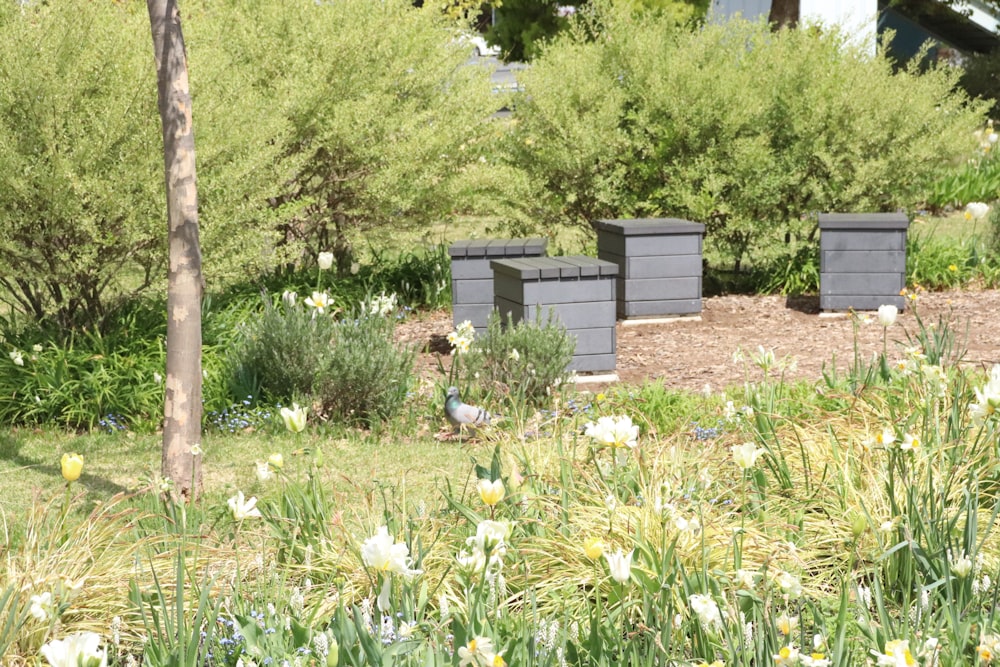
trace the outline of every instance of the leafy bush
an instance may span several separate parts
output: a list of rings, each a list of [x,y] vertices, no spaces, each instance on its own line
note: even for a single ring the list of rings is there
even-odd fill
[[[550,401],[550,394],[571,376],[567,369],[575,351],[575,339],[567,334],[565,327],[551,317],[545,322],[523,320],[514,324],[509,315],[506,324],[495,311],[490,317],[485,333],[475,341],[467,353],[459,355],[457,362],[462,386],[471,399],[488,396],[507,399],[514,406],[527,405],[537,407]]]
[[[970,132],[982,122],[983,103],[970,104],[964,94],[953,91],[956,75],[944,68],[921,74],[914,68],[897,71],[883,55],[872,56],[835,30],[771,32],[765,24],[733,21],[685,33],[657,15],[637,16],[594,2],[572,29],[560,34],[522,77],[526,92],[516,108],[518,123],[510,135],[511,160],[525,167],[541,187],[539,223],[590,224],[601,218],[660,216],[685,218],[706,223],[706,256],[714,263],[739,267],[746,256],[775,259],[798,251],[785,240],[816,244],[816,211],[893,211],[921,203],[937,168],[964,154]]]
[[[304,204],[293,223],[283,227],[288,241],[305,241],[310,248],[335,252],[340,273],[345,275],[353,262],[353,245],[378,228],[418,227],[451,219],[462,206],[467,192],[499,187],[499,178],[489,176],[496,170],[483,155],[494,129],[490,117],[503,103],[492,93],[487,69],[465,65],[469,52],[454,39],[456,26],[439,12],[416,9],[408,0],[315,2],[298,0],[281,4],[228,2],[224,14],[239,28],[232,31],[232,49],[239,53],[240,70],[255,86],[265,90],[289,125],[281,144],[294,173],[283,192],[274,193],[278,201]]]
[[[336,326],[335,320],[328,314],[319,314],[299,301],[292,303],[279,301],[265,294],[263,310],[251,317],[242,327],[240,343],[234,349],[231,363],[233,392],[235,396],[262,396],[269,402],[290,401],[294,398],[311,395],[317,378],[317,374],[330,350]]]
[[[374,425],[393,418],[400,412],[413,382],[414,350],[399,346],[394,341],[395,317],[365,314],[353,319],[349,318],[339,321],[334,328],[331,346],[328,353],[321,361],[315,381],[315,399],[326,416],[344,423]]]
[[[139,4],[72,1],[61,3],[4,3],[0,10],[0,221],[0,284],[5,302],[34,319],[53,318],[62,326],[94,327],[121,298],[164,285],[166,248],[162,145],[156,102],[156,80],[150,57],[149,17]],[[226,42],[206,36],[230,20],[223,15],[214,21],[193,21],[191,53],[198,160],[199,209],[206,280],[214,287],[283,262],[286,249],[276,247],[267,198],[274,183],[288,180],[275,156],[281,148],[275,117],[253,87],[243,85],[243,72],[229,68],[230,60],[221,56]]]

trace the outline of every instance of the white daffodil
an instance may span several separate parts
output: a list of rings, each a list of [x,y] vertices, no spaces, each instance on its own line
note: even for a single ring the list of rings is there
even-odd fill
[[[780,649],[778,654],[773,655],[773,657],[776,667],[796,667],[799,663],[800,654],[799,649],[792,645],[786,645]]]
[[[333,266],[334,256],[332,252],[319,252],[317,259],[319,269],[324,270],[328,270]]]
[[[492,667],[490,660],[494,654],[492,641],[486,637],[479,636],[469,640],[467,645],[459,647],[458,651],[459,659],[459,667]]]
[[[46,591],[40,594],[31,596],[30,601],[29,613],[36,619],[42,622],[48,621],[53,611],[54,611],[52,597],[51,593]]]
[[[797,629],[799,624],[799,616],[792,616],[782,613],[776,620],[775,625],[781,634],[787,637],[791,636]]]
[[[919,451],[920,445],[920,440],[918,436],[915,436],[909,433],[905,433],[899,447],[901,451],[914,452]]]
[[[747,442],[740,445],[733,445],[731,448],[733,459],[737,466],[743,470],[748,470],[754,467],[760,455],[766,451],[764,448],[757,448],[753,442]]]
[[[19,350],[14,350],[9,352],[9,356],[14,365],[19,366],[24,366],[24,362],[23,353]]]
[[[905,667],[916,665],[916,661],[909,648],[908,640],[892,640],[885,643],[884,653],[879,654],[876,650],[872,652],[876,659],[876,664],[880,667]]]
[[[801,596],[803,591],[800,581],[794,576],[786,571],[782,571],[775,577],[775,581],[784,594],[791,599],[795,599]]]
[[[326,309],[330,307],[332,300],[326,292],[320,292],[314,291],[311,296],[305,299],[305,304],[315,309],[318,314],[323,314]]]
[[[400,574],[408,576],[421,573],[420,571],[411,569],[409,551],[407,545],[402,542],[395,542],[393,537],[389,534],[387,526],[381,526],[373,536],[364,541],[361,548],[362,558],[365,565],[379,571]]]
[[[828,667],[832,664],[830,659],[826,658],[824,654],[820,652],[815,652],[808,654],[801,654],[800,659],[803,667]]]
[[[990,207],[986,203],[980,202],[971,202],[966,205],[964,215],[965,219],[973,221],[977,221],[985,217],[989,213]]]
[[[982,389],[975,388],[976,403],[970,405],[969,412],[974,421],[981,423],[996,413],[1000,405],[1000,364],[996,364],[992,368],[989,379]]]
[[[228,499],[228,504],[233,518],[237,521],[242,521],[248,518],[259,518],[262,516],[259,510],[256,506],[257,501],[256,497],[245,498],[242,491],[238,491],[237,494]]]
[[[281,408],[280,413],[286,427],[290,431],[294,433],[299,433],[305,429],[307,422],[307,417],[308,407],[301,407],[294,402],[292,408],[285,407]]]
[[[611,576],[616,582],[624,584],[630,581],[633,551],[630,551],[626,556],[622,549],[618,549],[614,554],[605,552],[604,556],[608,564],[609,571]]]
[[[588,422],[585,426],[585,435],[592,438],[601,444],[617,448],[624,447],[633,448],[637,447],[637,440],[639,432],[639,426],[633,424],[631,418],[626,416],[610,416],[600,417],[597,422]]]
[[[874,439],[874,443],[882,447],[887,448],[891,447],[896,438],[894,430],[889,427],[885,427],[881,432],[876,434]]]
[[[710,595],[694,594],[688,597],[689,606],[701,625],[706,629],[711,629],[714,627],[721,627],[722,623],[721,613],[717,604]]]
[[[97,633],[89,632],[79,632],[67,636],[63,639],[53,640],[43,645],[39,651],[51,667],[104,667],[108,664],[106,650],[100,648],[101,637]]]
[[[896,322],[898,314],[898,310],[895,305],[885,304],[878,307],[878,320],[880,325],[885,328],[892,326]]]

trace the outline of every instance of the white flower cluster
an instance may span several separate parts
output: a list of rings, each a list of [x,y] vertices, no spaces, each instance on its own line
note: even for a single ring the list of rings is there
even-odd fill
[[[637,445],[637,440],[639,432],[639,426],[633,424],[631,418],[627,416],[610,416],[600,417],[597,422],[588,422],[585,426],[585,435],[594,439],[600,444],[616,448],[627,447],[633,450]]]
[[[467,538],[466,543],[470,550],[462,550],[457,557],[457,561],[462,568],[473,573],[484,572],[487,578],[493,578],[502,570],[504,557],[507,547],[506,541],[512,531],[512,524],[505,522],[490,520],[485,520],[478,523],[476,535]]]
[[[394,293],[387,295],[383,291],[380,295],[373,297],[370,301],[362,302],[361,307],[362,313],[382,317],[386,317],[394,313],[398,305],[397,295]]]
[[[364,541],[361,548],[362,559],[365,565],[381,572],[387,572],[410,576],[420,574],[420,570],[411,569],[411,560],[409,554],[408,546],[402,542],[395,542],[393,537],[389,534],[387,526],[383,525],[377,529],[376,534]]]
[[[475,334],[475,329],[470,320],[465,320],[455,328],[457,329],[448,334],[447,339],[452,346],[452,354],[464,354],[469,351],[474,340]]]

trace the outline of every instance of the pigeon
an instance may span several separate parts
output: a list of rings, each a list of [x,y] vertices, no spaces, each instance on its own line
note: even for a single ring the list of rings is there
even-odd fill
[[[449,422],[459,430],[465,424],[475,426],[489,424],[491,419],[491,414],[481,408],[463,403],[460,397],[457,387],[452,386],[447,389],[445,405],[445,414]]]

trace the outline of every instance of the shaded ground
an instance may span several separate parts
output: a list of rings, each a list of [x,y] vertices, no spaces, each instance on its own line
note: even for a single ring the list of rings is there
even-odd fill
[[[809,380],[821,380],[824,366],[845,370],[853,358],[855,341],[853,319],[846,314],[820,315],[818,297],[798,297],[730,295],[705,298],[700,318],[683,318],[656,324],[625,326],[619,321],[617,331],[618,376],[622,382],[641,383],[648,379],[661,379],[668,387],[701,390],[707,383],[715,389],[744,382],[744,366],[733,362],[732,355],[739,348],[752,353],[759,345],[773,349],[778,358],[789,356],[798,365],[786,375]],[[915,308],[925,325],[936,324],[941,317],[950,322],[959,342],[968,348],[963,362],[987,367],[1000,361],[1000,290],[942,292],[921,294]],[[420,371],[432,377],[437,371],[438,355],[447,349],[442,340],[453,327],[450,312],[440,311],[401,324],[399,338],[422,345],[419,363]],[[889,329],[889,360],[898,358],[909,334],[914,337],[919,328],[912,308],[900,314],[897,325]],[[858,324],[857,346],[865,359],[882,349],[882,329],[870,313],[871,322]]]

